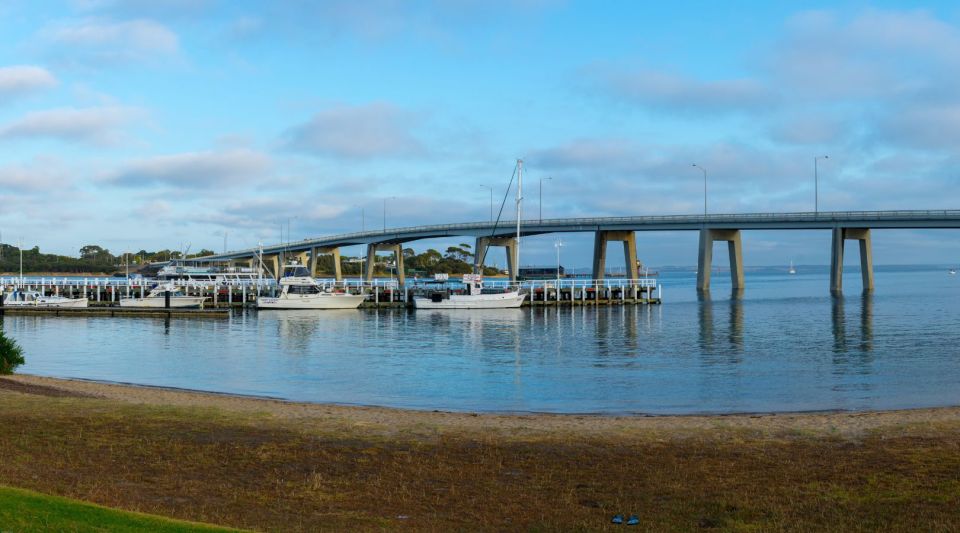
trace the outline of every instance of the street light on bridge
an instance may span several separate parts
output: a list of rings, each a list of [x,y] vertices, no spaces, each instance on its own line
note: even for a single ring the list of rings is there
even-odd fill
[[[822,156],[818,156],[814,157],[815,169],[815,215],[818,214],[818,160],[823,159],[827,159],[830,157],[826,155]]]
[[[544,180],[552,180],[552,177],[548,177],[544,178],[540,178],[539,183],[539,220],[542,224],[542,185]]]
[[[493,190],[492,186],[486,185],[481,183],[479,187],[488,188],[490,192],[490,222],[493,222]]]
[[[707,172],[705,168],[694,163],[691,165],[701,170],[703,174],[704,182],[704,216],[708,215],[707,214]]]
[[[383,231],[385,234],[386,230],[386,211],[387,201],[396,199],[398,197],[392,196],[390,197],[384,198],[383,203]]]
[[[361,232],[365,232],[365,216],[364,207],[360,205],[354,205],[353,207],[360,209],[361,215]]]

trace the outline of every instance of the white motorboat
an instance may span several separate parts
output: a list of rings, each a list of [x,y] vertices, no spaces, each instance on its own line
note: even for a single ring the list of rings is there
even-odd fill
[[[16,289],[3,295],[3,305],[11,307],[46,307],[69,308],[86,308],[89,301],[85,298],[74,299],[60,296],[44,296],[41,292],[30,290],[18,290]]]
[[[200,296],[191,296],[185,295],[183,291],[178,288],[172,283],[165,283],[154,287],[144,298],[120,298],[120,307],[161,308],[166,308],[166,292],[170,292],[169,301],[170,308],[177,308],[202,307],[206,297]]]
[[[495,289],[485,289],[481,275],[473,274],[465,274],[462,281],[464,288],[461,293],[446,287],[425,291],[423,295],[413,297],[414,307],[420,309],[490,309],[519,308],[525,299],[527,294],[521,294],[518,289],[499,290]]]
[[[956,269],[951,269],[948,271],[950,275],[956,275],[957,271]]]
[[[258,309],[357,309],[365,299],[365,294],[351,294],[345,291],[339,291],[333,288],[321,286],[309,273],[308,269],[304,266],[297,264],[285,266],[280,282],[281,292],[277,297],[259,297],[257,301]]]
[[[525,299],[527,294],[521,294],[518,288],[512,288],[504,290],[493,290],[484,288],[481,274],[468,274],[463,276],[463,281],[464,288],[462,292],[451,290],[433,290],[424,295],[413,297],[414,307],[418,309],[488,309],[519,308]],[[518,272],[520,263],[521,220],[523,161],[518,159],[516,169],[517,180],[516,199],[516,251],[513,263]]]

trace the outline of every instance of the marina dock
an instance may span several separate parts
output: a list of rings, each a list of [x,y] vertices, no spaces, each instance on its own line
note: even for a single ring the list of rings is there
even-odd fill
[[[211,282],[188,280],[174,282],[186,295],[206,297],[204,309],[124,308],[119,307],[120,298],[142,298],[157,282],[152,280],[117,278],[25,278],[22,283],[19,277],[0,277],[0,285],[5,291],[17,287],[46,295],[88,299],[89,307],[79,309],[28,307],[2,307],[3,312],[14,314],[52,314],[58,316],[169,316],[208,317],[235,307],[255,306],[258,296],[276,296],[280,286],[272,279]],[[526,296],[523,306],[657,305],[662,301],[662,287],[654,278],[642,278],[637,280],[625,279],[591,280],[587,279],[534,280],[515,283]],[[352,279],[341,281],[318,279],[319,284],[332,290],[367,295],[360,309],[412,308],[413,295],[424,288],[425,282],[415,280],[402,286],[395,280],[376,280],[369,282]],[[491,279],[487,281],[487,286],[495,289],[507,286],[510,282],[506,280]]]

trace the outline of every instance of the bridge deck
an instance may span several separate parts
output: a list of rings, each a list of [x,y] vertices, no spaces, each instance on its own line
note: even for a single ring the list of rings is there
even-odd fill
[[[773,230],[797,230],[851,228],[889,229],[960,228],[960,210],[911,210],[907,211],[866,211],[775,213],[687,215],[545,219],[523,221],[521,234],[525,236],[555,233],[610,231],[686,231],[706,229]],[[478,222],[419,226],[342,234],[267,246],[263,248],[265,254],[301,252],[320,247],[336,247],[377,243],[403,243],[432,238],[459,237],[512,236],[517,222],[508,220],[497,223]],[[206,257],[199,260],[206,262],[220,261],[250,257],[257,253],[258,249],[250,248]]]

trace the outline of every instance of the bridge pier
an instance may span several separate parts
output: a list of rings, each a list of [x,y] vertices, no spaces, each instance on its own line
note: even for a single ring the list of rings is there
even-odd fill
[[[279,254],[274,254],[270,255],[265,255],[263,258],[264,266],[270,275],[271,274],[275,279],[279,280],[282,273],[281,270],[281,260]]]
[[[846,240],[858,240],[859,245],[863,291],[874,291],[874,281],[872,265],[872,251],[871,234],[869,228],[833,228],[832,233],[830,291],[836,293],[842,291],[842,281],[844,249]]]
[[[476,239],[474,254],[474,273],[481,273],[484,265],[483,260],[486,255],[487,249],[494,246],[503,247],[506,249],[507,267],[511,281],[516,281],[518,277],[518,265],[516,264],[517,242],[516,237],[480,237]]]
[[[335,280],[339,282],[342,278],[341,260],[339,247],[313,247],[310,251],[310,261],[309,265],[311,276],[316,277],[319,257],[320,254],[329,254],[333,256]]]
[[[709,229],[700,229],[697,283],[698,291],[709,291],[710,283],[713,247],[714,241],[727,241],[728,249],[732,287],[736,291],[744,288],[744,278],[740,230],[732,229],[715,230]]]
[[[623,245],[626,271],[625,272],[631,280],[637,280],[639,277],[637,262],[637,254],[635,232],[631,231],[597,231],[595,234],[595,241],[593,259],[593,271],[592,275],[594,280],[601,280],[605,278],[606,255],[607,244],[611,241],[622,241]]]
[[[401,286],[405,284],[405,279],[402,247],[402,243],[372,243],[367,245],[364,280],[372,283],[374,275],[375,259],[376,253],[381,251],[392,252],[394,256],[398,279],[398,281]]]

